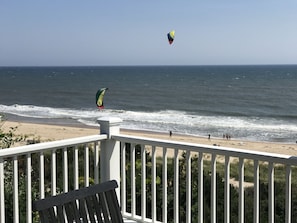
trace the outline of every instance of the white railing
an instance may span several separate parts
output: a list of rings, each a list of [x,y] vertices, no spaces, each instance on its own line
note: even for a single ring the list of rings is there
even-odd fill
[[[7,149],[0,150],[0,222],[10,222],[6,219],[12,214],[14,222],[24,222],[24,216],[27,222],[32,222],[32,199],[44,198],[46,194],[54,195],[58,192],[62,191],[66,192],[70,189],[79,189],[79,170],[79,166],[83,164],[83,178],[84,186],[88,186],[90,177],[89,175],[91,162],[94,168],[93,173],[95,183],[99,183],[99,162],[98,158],[99,151],[98,142],[107,138],[104,134],[84,137],[37,144]],[[10,188],[12,185],[13,200],[12,198],[13,207],[5,202],[9,197],[6,197]],[[38,198],[31,195],[36,193],[35,189],[36,180],[40,181],[39,182]],[[26,216],[20,215],[23,210],[19,210],[23,206],[22,202],[25,202],[26,212]],[[89,160],[89,152],[91,146],[93,154],[93,161]],[[83,162],[79,161],[79,152],[84,154],[84,158]],[[61,168],[62,176],[58,175],[57,167]],[[20,200],[20,194],[26,194],[25,199]],[[69,167],[71,159],[71,165],[72,173],[69,173]],[[69,181],[71,175],[73,182]],[[25,189],[25,191],[20,191],[20,188]],[[69,157],[70,152],[73,156]]]
[[[292,168],[297,166],[297,157],[268,153],[245,150],[202,145],[180,142],[174,142],[167,140],[154,139],[124,135],[113,135],[112,138],[121,142],[121,148],[122,154],[126,154],[127,150],[126,145],[129,145],[131,154],[130,162],[131,168],[130,178],[131,182],[126,181],[126,161],[125,156],[121,156],[122,168],[121,180],[122,194],[122,207],[124,215],[135,220],[142,220],[142,222],[155,222],[159,221],[168,222],[168,194],[167,190],[168,184],[168,171],[169,150],[173,161],[173,198],[173,216],[171,216],[171,222],[193,222],[193,212],[191,211],[193,190],[192,187],[192,177],[193,169],[191,168],[192,156],[197,156],[198,177],[194,176],[198,181],[197,194],[198,192],[198,209],[196,214],[198,217],[198,222],[204,222],[204,197],[205,189],[203,186],[203,172],[205,169],[204,161],[208,161],[210,163],[207,170],[211,176],[210,218],[211,222],[217,222],[217,181],[217,166],[219,162],[224,169],[224,187],[224,222],[231,222],[230,209],[231,198],[230,195],[230,187],[231,181],[230,168],[231,162],[238,161],[238,201],[233,201],[238,203],[238,218],[237,222],[245,222],[245,210],[249,209],[253,209],[253,222],[260,222],[259,208],[260,198],[260,181],[259,170],[260,166],[268,166],[268,181],[263,183],[268,183],[268,222],[274,222],[275,210],[274,169],[278,166],[286,166],[283,178],[286,183],[285,202],[285,218],[283,222],[291,222],[291,215],[292,205],[291,201],[292,191],[291,179],[292,175]],[[245,164],[253,162],[253,180],[250,184],[254,189],[253,202],[253,206],[245,207]],[[146,161],[149,155],[151,162],[151,195],[151,208],[152,212],[151,219],[146,219],[146,211],[147,207],[145,201],[147,196],[146,183],[147,168]],[[135,194],[138,189],[136,186],[137,177],[135,171],[137,169],[135,155],[136,144],[140,147],[141,177],[141,200],[138,204]],[[156,186],[158,185],[156,175],[156,163],[159,162],[162,169],[162,197],[156,198]],[[186,182],[179,182],[179,176],[182,172],[178,169],[182,153],[184,153]],[[157,199],[162,199],[162,211],[160,219],[156,219],[157,204]],[[186,203],[181,203],[180,200],[181,195],[179,189],[185,183]],[[126,208],[125,203],[127,199],[131,200],[131,213],[126,213]],[[131,183],[131,197],[127,197],[126,185]],[[181,219],[180,214],[181,206],[184,206],[186,212]],[[134,211],[141,205],[141,210],[139,214]],[[162,159],[157,159],[157,153],[162,155]],[[223,221],[221,218],[219,222]]]
[[[124,218],[142,222],[205,222],[207,218],[211,222],[222,222],[223,220],[218,218],[218,204],[223,202],[223,214],[224,222],[232,222],[231,209],[233,203],[239,203],[235,222],[245,222],[247,210],[253,209],[253,222],[260,222],[260,181],[268,185],[268,212],[267,216],[268,222],[275,222],[275,168],[282,166],[286,167],[283,176],[285,183],[285,217],[284,222],[292,222],[292,174],[297,164],[297,158],[290,156],[227,148],[164,140],[130,136],[119,133],[120,120],[116,119],[99,119],[101,135],[97,135],[25,146],[0,150],[0,222],[7,222],[11,215],[14,222],[26,222],[30,223],[36,220],[31,208],[32,200],[41,198],[81,187],[88,186],[92,179],[96,183],[110,179],[115,179],[121,184],[118,193]],[[253,188],[253,206],[245,206],[247,182],[249,181],[249,186]],[[223,178],[224,186],[223,198],[220,197],[218,186],[220,182],[216,179],[220,176]],[[231,198],[232,193],[230,185],[234,184],[239,198]],[[252,167],[252,180],[247,180],[246,169]],[[261,178],[260,168],[266,168],[267,180]],[[25,193],[25,216],[23,216],[21,199]],[[210,188],[205,188],[206,176],[210,178]],[[7,200],[10,188],[13,194],[10,204]],[[206,205],[210,212],[210,216],[205,216]],[[37,182],[39,186],[38,190],[34,189]],[[210,189],[210,197],[205,193]],[[234,183],[234,175],[236,175],[236,182]]]

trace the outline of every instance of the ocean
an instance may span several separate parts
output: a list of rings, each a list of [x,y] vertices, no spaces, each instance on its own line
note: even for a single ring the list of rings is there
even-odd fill
[[[220,137],[227,133],[233,138],[241,140],[272,141],[277,142],[296,143],[297,136],[297,65],[272,65],[254,66],[143,66],[79,67],[0,67],[0,113],[5,114],[5,119],[55,124],[82,124],[92,126],[98,126],[96,119],[103,117],[118,117],[124,120],[121,127],[127,129],[177,133],[190,135]],[[104,87],[108,88],[104,98],[104,109],[100,110],[96,107],[95,100],[96,91]]]

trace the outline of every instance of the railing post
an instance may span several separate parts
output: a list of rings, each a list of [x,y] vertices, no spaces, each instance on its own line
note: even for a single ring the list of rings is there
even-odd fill
[[[122,121],[121,119],[117,118],[101,118],[97,120],[100,125],[100,134],[107,134],[109,139],[101,141],[100,158],[100,182],[102,182],[110,180],[115,180],[119,183],[117,184],[120,185],[120,143],[115,140],[111,139],[112,134],[118,134],[120,131],[120,125]]]

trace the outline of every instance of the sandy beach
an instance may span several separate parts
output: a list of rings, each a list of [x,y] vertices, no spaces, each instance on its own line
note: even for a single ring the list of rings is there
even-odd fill
[[[170,140],[186,142],[203,144],[208,145],[214,145],[233,148],[244,149],[267,152],[297,156],[297,144],[280,143],[270,142],[260,142],[244,141],[233,139],[229,140],[216,138],[212,138],[208,139],[208,136],[202,137],[196,136],[192,136],[177,134],[173,134],[170,138],[169,134],[153,132],[121,129],[121,133],[129,135],[133,135],[140,136]],[[65,126],[46,124],[41,124],[31,123],[12,121],[4,121],[1,128],[3,132],[8,132],[10,128],[17,127],[15,133],[16,134],[27,136],[27,140],[40,140],[41,142],[58,140],[78,137],[96,134],[100,133],[99,132],[99,128],[86,126],[80,127]]]

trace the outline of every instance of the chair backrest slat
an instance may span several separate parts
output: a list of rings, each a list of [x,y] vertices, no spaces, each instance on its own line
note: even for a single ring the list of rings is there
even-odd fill
[[[39,200],[33,202],[33,211],[38,211],[40,216],[41,223],[54,222],[62,223],[67,222],[89,222],[93,223],[97,222],[101,223],[116,222],[123,223],[123,221],[117,197],[115,190],[118,186],[116,181],[112,180],[112,181],[105,182],[100,184],[94,185],[65,193]]]
[[[86,197],[86,203],[87,209],[89,212],[90,222],[93,223],[97,222],[95,218],[95,216],[97,216],[96,208],[95,208],[98,203],[97,200],[96,195],[92,195],[94,196],[90,196]],[[99,222],[101,222],[100,220]]]
[[[57,206],[57,217],[59,220],[57,221],[64,223],[65,222],[64,217],[64,211],[62,206]]]
[[[112,191],[110,191],[106,193],[107,200],[108,204],[108,206],[114,206],[118,208],[119,209],[120,209],[117,198],[116,193],[114,190]],[[112,219],[112,222],[118,222],[121,218],[122,220],[122,217],[121,212],[117,212],[117,209],[110,209],[111,214],[110,212],[110,214]]]

